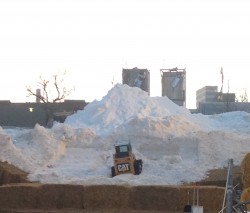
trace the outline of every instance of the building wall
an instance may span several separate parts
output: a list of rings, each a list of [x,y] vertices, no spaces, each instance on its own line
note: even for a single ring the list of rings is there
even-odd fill
[[[250,103],[248,102],[212,102],[208,103],[200,103],[199,105],[198,112],[207,115],[218,114],[223,113],[237,111],[241,111],[250,112]]]
[[[45,119],[46,118],[44,110],[40,107],[37,106],[37,104],[11,103],[7,104],[0,104],[0,126],[8,126],[27,127],[31,127],[35,125],[37,123],[41,125],[42,125],[46,122]],[[28,111],[32,108],[33,112]]]
[[[162,92],[162,96],[166,96],[175,103],[180,106],[185,106],[186,104],[186,73],[185,69],[180,69],[174,68],[176,69],[161,69]]]
[[[222,101],[225,102],[235,102],[236,96],[235,98],[235,93],[222,93]]]
[[[197,108],[199,107],[199,103],[210,102],[217,102],[218,94],[218,87],[216,86],[206,86],[196,91],[196,104]]]
[[[249,111],[249,105],[246,103],[239,102],[235,102],[235,93],[222,93],[218,92],[218,87],[216,86],[206,86],[196,91],[196,98],[197,112],[200,113],[209,115],[212,114],[217,114],[226,112],[237,111]]]
[[[42,103],[12,103],[8,101],[0,101],[0,126],[4,126],[25,127],[33,127],[36,125],[34,124],[39,124],[43,126],[46,126],[47,122],[45,109],[45,105]],[[50,106],[53,110],[55,112],[72,112],[72,113],[77,110],[83,109],[87,104],[85,101],[66,100],[65,102],[61,103],[54,103]]]

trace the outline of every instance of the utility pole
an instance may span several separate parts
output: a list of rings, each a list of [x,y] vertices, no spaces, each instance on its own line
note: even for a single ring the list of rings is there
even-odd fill
[[[223,69],[222,66],[220,71],[221,77],[221,88],[220,92],[222,95],[223,91],[223,87],[224,79]]]
[[[226,213],[232,213],[233,207],[233,159],[229,159],[228,164],[228,178],[227,182],[228,180],[227,187],[227,204]]]

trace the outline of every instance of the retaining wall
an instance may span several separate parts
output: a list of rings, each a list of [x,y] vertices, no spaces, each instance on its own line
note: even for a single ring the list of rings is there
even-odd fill
[[[183,212],[184,205],[188,204],[188,193],[189,195],[189,199],[192,205],[193,190],[193,186],[138,186],[116,185],[89,185],[85,186],[81,185],[48,184],[26,183],[24,184],[13,184],[0,186],[0,212],[9,210],[11,212],[18,209],[25,209],[42,210],[71,210],[75,209],[82,210],[133,210],[160,211]],[[203,186],[199,188],[199,205],[203,206],[204,212],[209,213],[217,213],[221,208],[223,201],[224,191],[223,187]]]

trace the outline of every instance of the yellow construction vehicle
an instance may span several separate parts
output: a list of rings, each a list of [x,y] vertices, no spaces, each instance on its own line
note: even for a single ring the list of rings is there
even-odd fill
[[[142,171],[142,163],[143,163],[141,159],[136,159],[134,154],[132,152],[132,147],[130,141],[120,141],[115,143],[115,154],[113,154],[114,167],[113,165],[111,168],[111,176],[113,177],[120,174],[131,173],[135,175],[139,175]]]

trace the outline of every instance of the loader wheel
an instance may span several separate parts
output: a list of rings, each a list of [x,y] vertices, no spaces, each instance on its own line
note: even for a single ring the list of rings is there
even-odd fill
[[[136,160],[134,164],[134,167],[135,175],[139,175],[142,171],[142,160]]]
[[[115,169],[113,165],[111,168],[111,177],[113,177],[117,174],[115,174]]]

